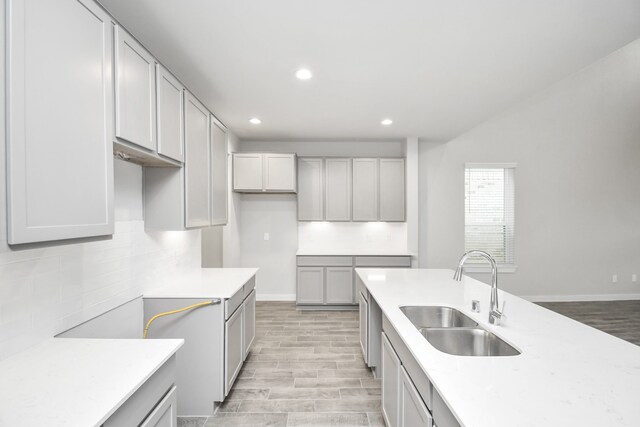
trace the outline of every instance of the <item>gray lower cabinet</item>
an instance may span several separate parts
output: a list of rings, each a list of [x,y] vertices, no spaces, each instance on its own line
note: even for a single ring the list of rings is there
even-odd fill
[[[177,388],[174,386],[140,426],[141,427],[177,427]]]
[[[382,413],[387,427],[398,427],[400,424],[399,419],[400,413],[399,409],[400,405],[400,396],[401,362],[387,338],[382,334],[382,354],[381,358],[382,378]]]
[[[111,18],[98,4],[90,0],[67,1],[7,0],[1,7],[6,7],[6,45],[7,185],[8,244],[17,244],[113,234],[114,195],[113,168],[113,26]]]
[[[244,316],[244,306],[240,306],[225,323],[225,350],[224,355],[225,377],[225,397],[228,395],[244,361],[245,351],[243,340],[244,328],[243,322]]]
[[[326,278],[325,287],[326,291],[325,300],[326,304],[352,304],[354,300],[353,273],[352,267],[326,267]]]
[[[242,305],[244,305],[244,316],[243,325],[244,329],[243,334],[243,340],[244,354],[243,359],[247,358],[250,349],[255,339],[256,330],[256,326],[255,322],[256,318],[256,293],[253,289]]]
[[[359,338],[362,351],[363,357],[365,364],[368,364],[368,301],[363,293],[358,293],[359,309]]]
[[[297,287],[296,300],[298,304],[324,304],[324,267],[298,267],[297,272]]]
[[[386,335],[382,332],[382,411],[385,422],[388,427],[433,427],[433,419],[429,410],[425,404],[404,367],[402,366],[402,362]]]
[[[102,427],[136,426],[157,427],[175,427],[177,423],[177,411],[176,407],[177,399],[177,389],[176,384],[177,380],[176,357],[175,355],[169,359],[154,373],[103,423]]]
[[[422,400],[409,376],[404,368],[400,366],[401,373],[400,378],[400,389],[399,426],[404,427],[432,427],[433,423],[433,419],[428,409]]]

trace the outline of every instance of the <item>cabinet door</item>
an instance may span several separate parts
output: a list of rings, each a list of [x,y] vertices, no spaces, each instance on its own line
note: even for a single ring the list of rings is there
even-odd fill
[[[331,159],[329,158],[325,160],[326,193],[326,221],[351,221],[351,181],[352,177],[351,164],[351,159]]]
[[[320,221],[324,220],[324,183],[323,160],[318,158],[298,158],[298,221]]]
[[[157,64],[156,70],[157,94],[157,129],[158,153],[165,156],[181,162],[184,160],[184,123],[183,104],[184,88],[180,82],[174,77],[161,65]]]
[[[400,382],[401,374],[401,362],[384,333],[382,333],[382,355],[381,359],[382,379],[382,413],[387,427],[397,427],[399,423]]]
[[[378,221],[378,159],[366,159],[360,158],[358,159],[353,159],[353,218],[354,221]]]
[[[177,427],[177,389],[175,385],[162,400],[153,410],[149,416],[140,424],[140,427]]]
[[[243,339],[244,353],[243,359],[247,359],[246,358],[249,352],[251,346],[255,338],[255,330],[256,326],[255,321],[256,297],[256,292],[254,289],[245,300],[243,304],[244,304],[244,335]]]
[[[116,30],[116,91],[116,137],[120,138],[153,151],[157,150],[156,141],[156,107],[155,60],[150,53],[123,29],[117,25]]]
[[[7,18],[7,58],[6,94],[7,110],[7,183],[8,244],[17,244],[113,234],[113,25],[109,16],[93,1],[63,1],[8,0],[6,4]]]
[[[359,293],[359,323],[360,343],[365,363],[368,363],[368,345],[367,341],[368,333],[368,302],[364,297],[362,293]]]
[[[324,300],[324,267],[298,267],[297,272],[297,287],[296,300],[298,304],[323,304]]]
[[[263,170],[264,175],[263,180],[263,187],[265,191],[290,192],[296,192],[296,167],[294,154],[283,154],[263,153],[263,160],[264,163]]]
[[[379,159],[379,184],[380,188],[379,195],[379,209],[380,221],[405,221],[405,163],[404,159]]]
[[[262,161],[262,155],[258,153],[237,153],[233,155],[233,170],[234,190],[241,191],[262,191],[263,168]]]
[[[353,267],[326,267],[326,304],[353,304]]]
[[[227,165],[228,160],[227,133],[226,129],[211,115],[211,199],[212,205],[211,210],[212,214],[211,225],[223,225],[227,223],[228,202]]]
[[[185,92],[185,199],[185,217],[186,227],[201,227],[210,225],[210,187],[209,164],[210,159],[209,144],[209,112],[200,102],[188,92]]]
[[[433,427],[433,418],[422,400],[405,369],[401,365],[400,384],[400,427]]]
[[[224,353],[225,383],[225,397],[229,393],[238,374],[241,368],[244,358],[243,329],[244,307],[241,305],[229,319],[225,322],[225,349]]]

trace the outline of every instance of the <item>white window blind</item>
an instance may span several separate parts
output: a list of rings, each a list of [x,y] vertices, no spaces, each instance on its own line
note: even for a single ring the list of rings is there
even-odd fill
[[[465,166],[465,251],[474,250],[483,250],[492,255],[498,264],[507,265],[514,265],[514,185],[515,165],[474,165]]]

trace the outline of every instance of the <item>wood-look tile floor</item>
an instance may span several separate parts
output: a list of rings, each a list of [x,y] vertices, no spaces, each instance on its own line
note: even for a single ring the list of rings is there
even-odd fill
[[[622,339],[640,346],[640,300],[631,300],[629,301],[599,301],[577,302],[554,302],[538,303],[539,305]]]
[[[298,311],[293,302],[258,302],[256,309],[256,338],[249,356],[229,395],[217,413],[207,420],[181,419],[179,424],[184,427],[249,426],[384,426],[381,413],[380,381],[373,378],[371,371],[364,365],[359,342],[358,311]]]

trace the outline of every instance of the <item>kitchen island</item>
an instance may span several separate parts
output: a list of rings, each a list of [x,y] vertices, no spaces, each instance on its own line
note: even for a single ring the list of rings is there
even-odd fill
[[[358,269],[359,288],[382,310],[383,329],[409,369],[415,366],[426,379],[412,378],[417,385],[428,384],[429,390],[419,394],[440,427],[455,425],[479,427],[549,426],[640,426],[640,347],[619,339],[504,292],[499,292],[500,301],[506,302],[505,318],[499,327],[488,323],[490,286],[466,276],[459,282],[453,281],[453,270],[397,269]],[[400,306],[446,306],[459,310],[477,322],[480,327],[495,334],[518,350],[519,355],[494,357],[456,356],[439,351],[430,344],[403,313]],[[481,313],[471,312],[472,299],[480,301]],[[450,411],[438,420],[440,408]]]

